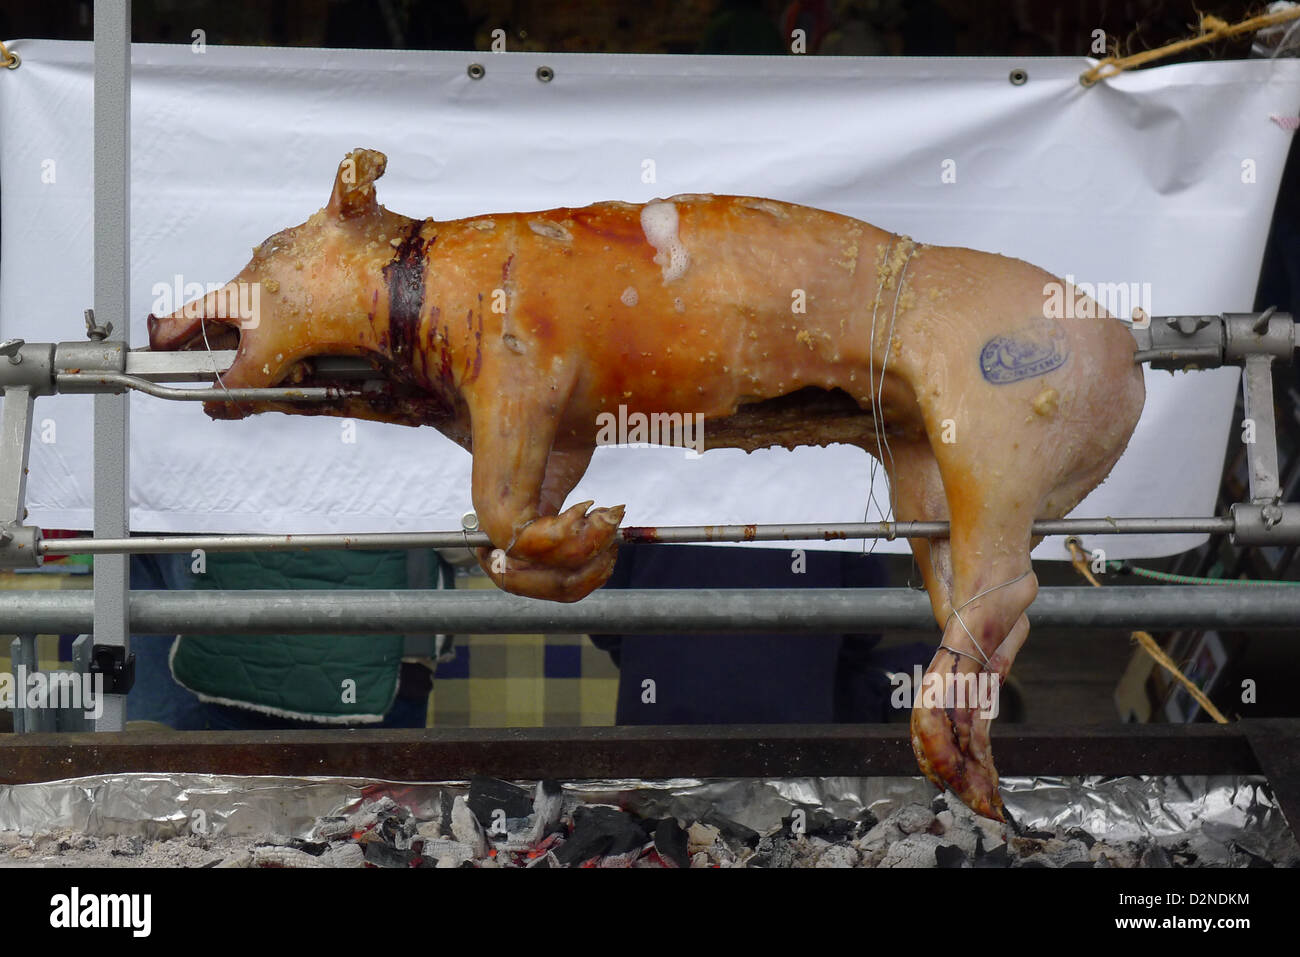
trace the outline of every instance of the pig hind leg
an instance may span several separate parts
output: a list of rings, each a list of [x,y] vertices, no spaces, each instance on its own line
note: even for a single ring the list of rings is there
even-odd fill
[[[943,634],[912,715],[912,743],[920,765],[930,779],[948,786],[976,813],[1001,821],[1002,809],[989,739],[989,721],[996,712],[996,695],[1030,627],[1025,612],[1038,591],[1029,556],[1032,521],[1042,497],[1014,482],[1001,483],[978,480],[980,466],[951,445],[939,452],[939,471],[944,480],[950,521],[951,588],[949,613],[937,615]],[[990,445],[984,445],[979,460],[986,462]]]

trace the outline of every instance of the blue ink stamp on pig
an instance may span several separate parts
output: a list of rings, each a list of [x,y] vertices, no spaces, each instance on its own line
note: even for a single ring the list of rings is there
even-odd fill
[[[1069,357],[1069,341],[1061,330],[1053,326],[1045,328],[1039,323],[1016,330],[1010,334],[994,336],[985,343],[980,354],[980,366],[984,379],[993,384],[1008,384],[1043,375],[1062,366]]]

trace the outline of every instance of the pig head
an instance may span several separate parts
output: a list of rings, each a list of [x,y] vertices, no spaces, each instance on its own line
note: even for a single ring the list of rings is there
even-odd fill
[[[318,403],[211,401],[203,405],[209,417],[229,419],[267,411],[360,418],[411,425],[431,425],[474,454],[472,495],[480,526],[494,546],[478,550],[481,565],[499,586],[514,593],[576,602],[604,582],[612,570],[622,506],[589,510],[590,502],[557,512],[585,469],[594,446],[591,422],[565,423],[558,414],[579,373],[575,361],[559,354],[564,344],[519,321],[509,307],[520,293],[510,275],[513,253],[504,249],[510,227],[485,219],[460,224],[418,220],[388,211],[376,201],[374,183],[387,166],[384,154],[359,148],[341,162],[328,204],[301,225],[276,233],[254,249],[252,260],[227,285],[167,316],[148,316],[150,347],[156,350],[237,348],[235,361],[213,388],[216,395],[223,389],[293,385],[353,386],[315,368],[314,358],[350,355],[368,360],[385,382],[382,388]]]

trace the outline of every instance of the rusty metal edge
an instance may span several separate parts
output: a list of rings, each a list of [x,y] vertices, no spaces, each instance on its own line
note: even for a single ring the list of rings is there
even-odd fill
[[[882,725],[770,725],[721,727],[682,726],[506,729],[502,728],[331,730],[268,732],[78,733],[11,735],[0,737],[0,784],[20,784],[110,773],[137,772],[373,778],[414,781],[462,780],[479,774],[511,779],[839,776],[913,776],[918,773],[905,724]],[[1080,727],[1010,725],[995,731],[993,745],[1003,775],[1256,774],[1266,769],[1249,733],[1251,719],[1228,725],[1115,725]],[[1300,741],[1300,720],[1284,720],[1260,729],[1270,741]]]

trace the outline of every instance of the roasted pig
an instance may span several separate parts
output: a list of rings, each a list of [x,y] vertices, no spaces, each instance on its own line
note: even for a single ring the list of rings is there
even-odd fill
[[[702,417],[704,448],[854,444],[878,458],[888,476],[896,519],[950,521],[948,540],[910,540],[943,637],[926,678],[954,683],[1005,676],[1030,630],[1025,612],[1038,590],[1030,559],[1033,519],[1064,516],[1108,474],[1135,428],[1145,397],[1132,334],[1090,300],[1077,318],[1054,318],[1045,304],[1065,284],[1032,264],[986,252],[924,245],[842,215],[762,198],[684,194],[641,205],[621,202],[447,221],[411,219],[377,204],[374,182],[385,172],[385,155],[359,148],[341,163],[328,204],[303,224],[269,237],[230,285],[169,316],[149,316],[150,345],[156,350],[238,346],[237,359],[213,389],[294,384],[338,385],[314,361],[321,356],[363,356],[383,378],[384,388],[313,404],[220,401],[204,404],[210,417],[236,418],[263,411],[333,415],[435,427],[473,454],[472,497],[481,527],[495,547],[479,549],[479,560],[497,586],[519,595],[570,602],[601,586],[612,571],[623,507],[562,506],[586,469],[608,415],[631,412]],[[985,710],[975,701],[922,696],[919,688],[912,716],[912,742],[923,773],[985,816],[1002,818]],[[235,315],[228,305],[253,284],[259,287],[257,315]]]

